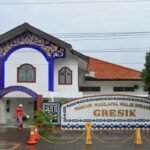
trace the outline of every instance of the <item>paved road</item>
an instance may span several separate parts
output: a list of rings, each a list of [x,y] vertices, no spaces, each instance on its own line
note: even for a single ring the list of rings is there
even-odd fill
[[[96,137],[92,137],[92,145],[87,146],[86,144],[85,146],[85,135],[80,138],[80,140],[79,140],[74,143],[66,144],[63,142],[71,141],[82,135],[83,131],[67,131],[63,131],[55,133],[51,133],[49,134],[53,134],[54,137],[56,137],[55,142],[60,144],[53,144],[49,143],[44,140],[40,140],[37,144],[31,146],[26,144],[27,141],[29,137],[30,133],[29,129],[25,129],[22,131],[18,131],[14,128],[0,128],[0,150],[150,150],[150,133],[148,132],[144,133],[145,138],[146,137],[145,141],[143,138],[142,143],[143,141],[142,145],[135,145],[133,142],[133,138],[124,143],[120,143],[125,140],[132,136],[133,131],[96,131],[94,132],[95,136]],[[114,142],[119,142],[119,144],[117,143],[115,144]],[[102,143],[105,142],[107,143]]]

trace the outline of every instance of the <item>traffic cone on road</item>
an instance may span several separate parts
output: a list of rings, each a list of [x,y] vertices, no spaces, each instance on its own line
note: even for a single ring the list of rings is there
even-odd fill
[[[35,130],[36,129],[32,128],[30,130],[30,136],[28,142],[27,140],[27,144],[28,144],[32,145],[30,144],[36,144],[37,142],[35,136]]]
[[[41,139],[40,135],[38,131],[38,128],[36,127],[34,128],[35,134],[35,138],[36,140],[40,140]]]

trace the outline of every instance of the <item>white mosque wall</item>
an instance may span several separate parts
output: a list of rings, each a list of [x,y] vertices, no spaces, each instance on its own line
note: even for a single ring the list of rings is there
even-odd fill
[[[67,53],[65,58],[56,59],[54,63],[54,92],[48,91],[48,63],[45,58],[41,53],[37,51],[32,48],[21,48],[11,54],[5,63],[5,87],[11,86],[18,85],[24,86],[34,91],[39,94],[41,94],[45,97],[66,97],[71,98],[82,97],[82,93],[78,91],[78,63],[76,59],[72,56],[68,54]],[[25,63],[32,64],[36,69],[36,82],[34,83],[18,83],[17,80],[17,67]],[[69,67],[72,71],[72,84],[70,85],[59,85],[58,80],[58,71],[63,67]],[[17,96],[20,97],[27,97],[29,96],[22,94],[24,93],[19,93]],[[16,97],[17,92],[13,93],[9,93],[11,97]]]
[[[94,95],[105,94],[123,94],[132,95],[143,96],[147,96],[147,92],[144,91],[144,85],[143,81],[135,80],[134,82],[133,80],[127,81],[123,80],[125,81],[117,81],[113,80],[109,81],[110,80],[102,81],[86,81],[85,78],[85,73],[86,75],[85,71],[79,70],[79,77],[80,75],[79,82],[79,87],[100,87],[100,91],[96,92],[93,91],[89,92],[83,92],[83,95],[86,96]],[[124,92],[126,91],[118,92],[114,92],[113,88],[115,87],[138,87],[132,92]]]
[[[61,92],[78,92],[78,64],[77,60],[67,53],[66,56],[66,58],[64,59],[59,59],[55,60],[55,68],[54,75],[55,77],[54,82],[55,88],[54,86],[54,91]],[[59,85],[58,80],[58,74],[59,70],[63,67],[67,67],[71,69],[72,73],[72,84],[70,85]]]
[[[62,97],[73,98],[92,95],[105,94],[125,94],[141,96],[147,96],[147,93],[144,92],[143,87],[143,82],[141,81],[86,81],[85,78],[85,71],[79,69],[79,65],[78,62],[73,55],[66,53],[66,57],[64,58],[56,59],[54,63],[54,92],[52,92],[48,91],[48,63],[43,55],[39,52],[31,48],[22,48],[12,53],[8,59],[5,63],[5,87],[16,85],[21,85],[31,89],[39,94],[42,94],[44,98],[45,97]],[[17,80],[17,67],[25,63],[28,63],[33,65],[36,69],[36,83],[18,83]],[[72,71],[72,84],[70,85],[60,85],[58,82],[58,71],[63,67],[69,67]],[[136,85],[139,87],[133,92],[114,92],[113,89],[114,86],[131,87],[135,86]],[[79,91],[79,86],[99,86],[101,90],[98,92],[85,92]],[[13,92],[12,97],[15,97],[16,95]],[[19,95],[16,96],[23,97],[24,96],[19,94]]]
[[[18,85],[18,86],[21,85],[34,90],[36,92],[40,93],[48,90],[48,64],[44,56],[39,52],[31,48],[22,48],[12,53],[9,57],[5,64],[5,87],[9,86]],[[36,67],[36,83],[18,83],[17,80],[17,67],[19,67],[21,65],[26,63],[31,64],[35,67]]]

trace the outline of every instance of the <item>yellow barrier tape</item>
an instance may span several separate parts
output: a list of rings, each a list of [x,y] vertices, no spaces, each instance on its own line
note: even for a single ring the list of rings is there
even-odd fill
[[[109,142],[105,141],[102,139],[101,139],[98,137],[93,133],[92,134],[94,138],[95,136],[95,140],[96,138],[99,142],[103,143],[116,144],[123,144],[127,142],[132,138],[133,138],[135,133],[134,132],[131,136],[124,140],[119,142],[115,142],[111,141]]]
[[[62,142],[56,142],[49,140],[44,137],[40,135],[41,138],[45,141],[52,144],[69,144],[74,143],[81,139],[85,134],[84,132],[82,135],[70,141]]]

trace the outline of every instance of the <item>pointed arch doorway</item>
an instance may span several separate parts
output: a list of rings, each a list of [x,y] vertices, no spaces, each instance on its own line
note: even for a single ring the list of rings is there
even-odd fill
[[[34,91],[24,86],[10,86],[5,88],[1,90],[0,91],[0,124],[5,124],[9,123],[9,120],[11,123],[13,119],[14,121],[15,112],[15,108],[19,103],[23,103],[25,106],[25,110],[28,115],[28,113],[30,114],[34,112],[35,110],[39,110],[42,107],[43,97],[42,95],[38,94]],[[4,97],[8,94],[10,94],[14,92],[20,92],[24,94],[28,95],[27,98],[17,97]]]

